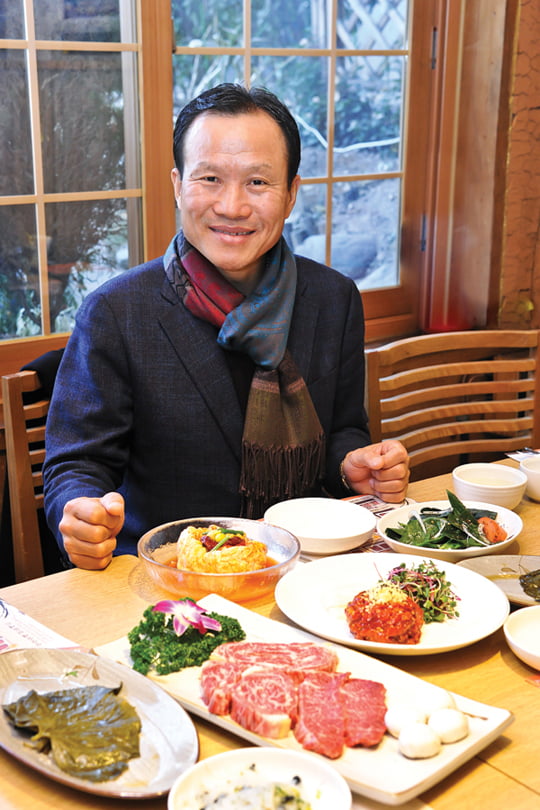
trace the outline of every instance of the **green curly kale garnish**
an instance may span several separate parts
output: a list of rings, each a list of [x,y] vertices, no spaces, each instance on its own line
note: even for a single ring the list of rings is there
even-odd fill
[[[208,659],[215,648],[226,642],[239,641],[245,639],[245,633],[236,619],[211,612],[207,614],[221,623],[221,631],[208,631],[202,635],[195,627],[189,626],[181,636],[176,635],[173,625],[173,615],[161,612],[154,612],[150,605],[144,612],[141,622],[128,633],[133,669],[145,675],[152,669],[159,675],[164,675],[192,666],[198,666]]]

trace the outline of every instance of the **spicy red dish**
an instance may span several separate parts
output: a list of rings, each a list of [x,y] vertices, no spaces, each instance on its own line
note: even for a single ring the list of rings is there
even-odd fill
[[[419,642],[424,622],[423,610],[414,600],[397,587],[389,583],[383,583],[368,591],[361,591],[346,605],[345,612],[350,631],[358,639],[387,643],[415,644]]]

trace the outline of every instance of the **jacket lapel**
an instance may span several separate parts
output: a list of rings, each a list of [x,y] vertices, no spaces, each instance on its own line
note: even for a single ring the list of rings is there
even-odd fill
[[[310,372],[314,351],[317,351],[316,336],[319,309],[318,304],[310,298],[309,285],[299,265],[298,270],[298,282],[296,298],[289,337],[288,347],[305,382],[309,385],[311,377]],[[298,266],[302,260],[297,259]]]
[[[243,430],[243,417],[234,386],[222,351],[215,342],[215,329],[211,325],[189,315],[177,299],[167,283],[165,282],[162,293],[171,304],[163,308],[159,316],[159,321],[179,360],[183,365],[193,384],[199,391],[216,422],[222,431],[235,457],[239,460]]]

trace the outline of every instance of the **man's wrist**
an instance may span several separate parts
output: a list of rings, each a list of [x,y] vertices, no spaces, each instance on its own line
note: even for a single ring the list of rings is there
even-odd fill
[[[344,469],[345,457],[341,462],[339,468],[339,472],[342,483],[345,489],[352,493],[354,491],[349,482],[345,473]]]

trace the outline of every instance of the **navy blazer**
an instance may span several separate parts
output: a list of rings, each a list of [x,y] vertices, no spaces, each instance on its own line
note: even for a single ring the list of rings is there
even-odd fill
[[[223,350],[216,343],[217,328],[189,314],[170,286],[160,257],[118,276],[88,295],[81,307],[58,372],[48,418],[44,471],[45,505],[49,525],[61,542],[57,528],[66,501],[79,496],[100,496],[109,491],[120,491],[126,499],[126,521],[118,540],[117,553],[135,552],[137,539],[151,527],[184,517],[238,515],[240,507],[238,491],[243,415]],[[364,404],[364,324],[361,297],[353,281],[331,269],[297,256],[298,284],[288,346],[307,385],[327,438],[326,489],[339,496],[345,495],[338,473],[339,464],[347,451],[370,443]]]

